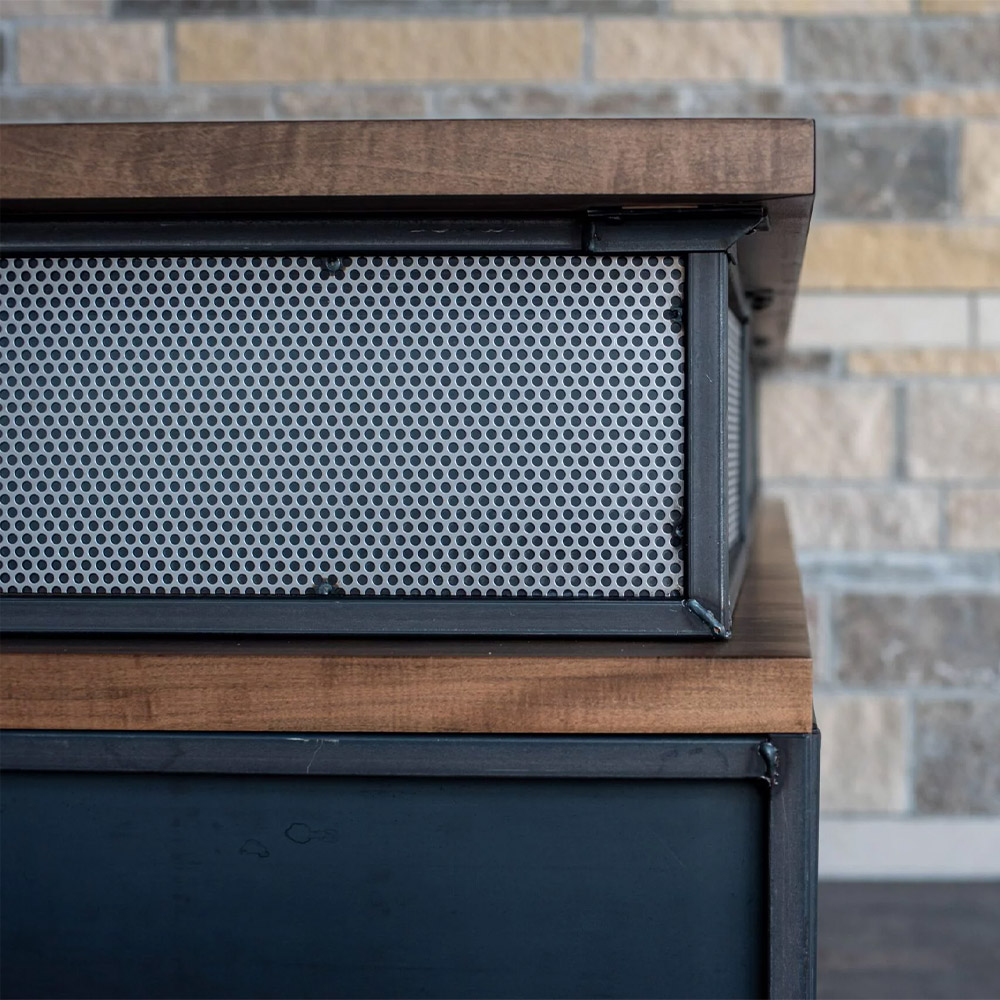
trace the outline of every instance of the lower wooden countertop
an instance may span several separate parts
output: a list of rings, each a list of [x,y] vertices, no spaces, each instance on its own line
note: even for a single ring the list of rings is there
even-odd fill
[[[5,639],[0,667],[0,724],[3,728],[89,730],[647,734],[809,732],[812,728],[812,667],[802,595],[784,511],[778,502],[760,504],[755,536],[730,641],[598,641],[592,640],[386,639],[113,636],[95,637],[16,636]]]

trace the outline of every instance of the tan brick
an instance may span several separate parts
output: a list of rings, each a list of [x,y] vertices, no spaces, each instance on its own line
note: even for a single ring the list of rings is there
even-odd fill
[[[975,121],[966,123],[964,130],[961,170],[961,180],[963,211],[966,216],[979,217],[1000,217],[1000,121]],[[998,67],[1000,67],[1000,54],[998,54]]]
[[[1000,225],[967,225],[827,222],[812,226],[809,236],[802,276],[802,287],[812,289],[911,289],[923,291],[1000,288]]]
[[[873,489],[862,487],[834,486],[821,488],[792,486],[777,488],[769,488],[768,492],[784,500],[789,516],[796,548],[847,551],[896,550],[900,549],[921,550],[936,548],[939,543],[939,496],[936,488],[905,486]]]
[[[969,343],[969,313],[967,296],[959,294],[936,295],[918,294],[879,294],[815,293],[803,292],[796,299],[789,341],[791,348],[916,347],[964,347]]]
[[[990,346],[1000,346],[1000,294],[985,294],[977,297],[976,307],[977,315],[977,330],[980,344]]]
[[[922,349],[897,351],[888,350],[852,352],[848,358],[848,370],[851,374],[869,376],[930,376],[939,375],[962,376],[1000,376],[1000,350],[979,349],[974,350]]]
[[[893,417],[892,392],[889,386],[870,384],[826,383],[772,379],[764,382],[761,403],[761,471],[765,478],[803,477],[869,479],[888,476],[893,460]]]
[[[898,14],[909,14],[911,5],[909,0],[673,0],[671,10],[675,13],[711,15],[732,13],[783,16],[875,15]]]
[[[949,543],[955,549],[1000,549],[1000,488],[984,489],[952,489],[948,501]]]
[[[595,28],[595,72],[598,79],[623,81],[668,80],[720,81],[725,80],[780,81],[783,73],[782,36],[780,22],[768,20],[651,20],[640,18],[597,20]]]
[[[0,18],[76,16],[99,16],[107,12],[107,0],[0,0]]]
[[[951,92],[919,91],[902,97],[901,108],[904,114],[919,117],[993,117],[1000,116],[1000,90],[964,90]]]
[[[20,29],[18,39],[18,59],[21,82],[30,85],[65,84],[74,85],[156,83],[161,79],[164,47],[164,29],[162,24],[146,21],[124,24],[78,24],[54,27],[24,27]]]
[[[555,18],[507,19],[502,20],[421,18],[400,20],[298,19],[230,21],[216,20],[179,21],[176,32],[178,78],[183,82],[201,83],[379,81],[414,82],[449,81],[526,81],[572,79],[580,74],[582,55],[582,25],[578,20]]]
[[[948,382],[912,383],[907,389],[907,468],[910,476],[918,480],[969,480],[1000,477],[1000,383]]]
[[[967,15],[988,15],[1000,13],[1000,0],[920,0],[920,13],[929,14],[939,14],[948,16]]]
[[[901,698],[872,696],[824,696],[816,697],[817,722],[823,735],[821,753],[821,809],[830,812],[902,812],[907,806],[906,747],[904,732],[905,705]]]

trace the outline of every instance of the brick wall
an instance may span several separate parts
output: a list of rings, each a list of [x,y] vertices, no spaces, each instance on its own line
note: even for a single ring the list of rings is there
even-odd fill
[[[274,0],[2,0],[2,118],[7,121],[155,120],[292,118],[697,115],[806,115],[818,119],[819,194],[790,355],[765,387],[763,465],[769,489],[789,502],[812,612],[818,670],[817,710],[824,733],[825,870],[888,873],[913,843],[912,873],[979,872],[999,862],[982,847],[1000,831],[1000,3],[986,0]]]

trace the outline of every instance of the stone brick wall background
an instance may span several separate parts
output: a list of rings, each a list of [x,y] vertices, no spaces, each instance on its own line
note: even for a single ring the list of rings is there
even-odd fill
[[[825,732],[823,870],[835,874],[969,874],[998,873],[1000,833],[1000,3],[988,0],[157,0],[1,0],[2,120],[48,121],[530,116],[791,115],[817,118],[819,176],[816,212],[789,356],[764,387],[762,461],[768,489],[789,503],[813,618],[820,723]]]

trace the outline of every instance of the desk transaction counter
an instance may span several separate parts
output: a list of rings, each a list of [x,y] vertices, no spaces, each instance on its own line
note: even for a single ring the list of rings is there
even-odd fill
[[[757,498],[754,399],[757,373],[781,353],[812,205],[812,124],[804,121],[456,122],[3,127],[2,330],[13,475],[1,483],[2,551],[2,992],[9,997],[806,997],[814,994],[818,736],[812,714],[812,667],[801,591],[782,507]],[[284,280],[303,301],[278,303]]]

